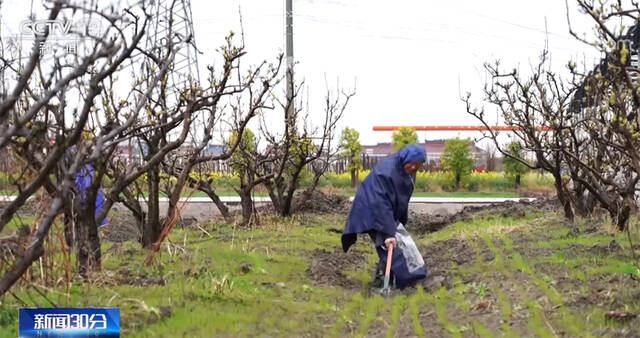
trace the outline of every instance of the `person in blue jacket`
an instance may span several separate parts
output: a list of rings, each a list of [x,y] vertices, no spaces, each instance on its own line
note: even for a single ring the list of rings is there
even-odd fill
[[[89,187],[93,178],[94,174],[94,169],[91,164],[87,164],[79,169],[76,175],[75,179],[75,183],[77,190],[79,194],[79,198],[82,203],[85,203],[86,197],[86,191]],[[101,185],[97,193],[95,204],[95,215],[98,214],[104,202],[104,196]],[[98,227],[106,226],[107,221],[106,217],[97,223]]]
[[[426,159],[426,154],[423,147],[416,145],[408,145],[403,148],[377,165],[360,185],[355,195],[342,237],[342,245],[345,252],[356,242],[357,234],[367,233],[374,243],[380,259],[378,267],[377,277],[384,273],[387,256],[387,243],[394,243],[391,269],[396,287],[401,288],[409,286],[426,277],[427,272],[422,258],[415,244],[404,228],[407,222],[409,201],[413,191],[416,171]]]

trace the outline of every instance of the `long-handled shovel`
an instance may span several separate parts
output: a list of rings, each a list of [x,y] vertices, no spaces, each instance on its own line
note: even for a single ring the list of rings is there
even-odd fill
[[[387,258],[386,267],[385,271],[383,287],[381,291],[384,294],[389,294],[391,291],[389,283],[390,283],[390,276],[392,260],[393,250],[393,246],[394,246],[393,242],[389,242],[387,246],[387,252],[388,250]]]

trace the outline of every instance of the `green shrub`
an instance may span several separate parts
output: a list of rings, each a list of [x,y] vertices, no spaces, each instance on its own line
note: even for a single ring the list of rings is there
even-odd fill
[[[543,187],[554,187],[554,180],[553,176],[547,173],[533,172],[533,171],[528,173],[522,177],[522,185],[526,187],[534,188]]]
[[[216,172],[210,172],[209,177],[212,181],[212,186],[215,188],[232,188],[240,186],[239,176],[234,173]]]
[[[480,182],[479,181],[472,178],[469,178],[466,183],[465,181],[464,187],[469,191],[475,192],[478,191]]]
[[[324,175],[327,181],[327,185],[338,188],[347,188],[351,186],[351,181],[350,174],[346,172],[344,173],[340,173],[330,172]]]

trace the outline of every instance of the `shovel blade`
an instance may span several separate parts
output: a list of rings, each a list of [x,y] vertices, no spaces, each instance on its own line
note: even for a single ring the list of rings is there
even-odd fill
[[[383,290],[390,290],[389,285],[390,280],[390,276],[389,275],[385,275],[384,278],[383,286]]]

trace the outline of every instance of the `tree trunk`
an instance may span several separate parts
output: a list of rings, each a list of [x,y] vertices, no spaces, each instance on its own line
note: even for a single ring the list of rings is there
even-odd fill
[[[269,195],[271,201],[274,208],[277,213],[281,213],[282,208],[282,204],[278,194],[276,192],[273,184],[269,182],[265,182],[265,186]]]
[[[101,256],[99,239],[97,235],[97,226],[95,216],[96,210],[95,208],[97,195],[100,188],[99,182],[101,178],[101,173],[91,173],[91,183],[86,187],[80,188],[84,190],[84,198],[79,198],[73,202],[73,206],[75,210],[76,246],[78,269],[80,276],[86,280],[90,271],[100,270],[101,264]]]
[[[316,189],[319,183],[319,181],[324,171],[321,173],[315,173],[311,184],[308,189],[306,189],[307,191],[312,192]]]
[[[160,213],[159,206],[159,183],[160,179],[159,174],[159,167],[156,166],[147,172],[147,181],[149,192],[147,206],[147,218],[142,233],[142,247],[149,248],[159,237],[161,228],[159,213]]]
[[[455,174],[455,190],[457,191],[459,190],[461,177],[459,174]]]
[[[87,279],[89,271],[99,271],[101,267],[101,253],[97,227],[94,214],[94,208],[83,207],[81,212],[77,215],[76,224],[76,244],[78,268],[78,272],[83,279]]]
[[[253,202],[251,198],[250,190],[244,189],[238,189],[237,192],[240,197],[242,210],[242,220],[241,225],[246,226],[251,224],[253,220],[253,213],[254,211],[253,206]]]
[[[225,220],[229,220],[230,219],[230,215],[228,209],[228,207],[222,202],[217,194],[212,190],[210,190],[204,191],[213,202],[216,206]]]
[[[573,189],[573,193],[575,197],[575,202],[576,214],[582,217],[587,217],[593,212],[594,204],[594,200],[593,196],[589,193],[584,184],[579,183],[575,183],[575,188]]]
[[[358,174],[357,170],[351,170],[350,175],[351,173],[351,185],[353,188],[357,187],[359,179],[358,178]]]
[[[76,252],[77,256],[78,272],[81,277],[86,280],[87,279],[88,263],[89,250],[87,230],[88,223],[83,212],[76,219]]]
[[[289,180],[289,185],[288,183],[286,194],[283,199],[282,209],[281,212],[281,216],[286,217],[290,216],[292,213],[292,204],[294,195],[297,188],[298,181],[300,172],[304,166],[299,167],[293,174]]]
[[[589,192],[584,198],[583,196],[583,205],[584,211],[586,215],[591,215],[595,210],[597,201],[593,194]]]
[[[293,199],[293,194],[287,194],[284,198],[281,212],[281,216],[283,217],[287,217],[291,215],[291,207]]]
[[[78,203],[79,209],[76,216],[76,241],[78,261],[78,272],[85,280],[88,276],[87,273],[91,271],[101,271],[101,253],[100,242],[95,215],[95,208],[96,198],[99,187],[91,185],[86,191],[86,201]]]
[[[188,176],[187,181],[191,188],[196,189],[205,193],[212,201],[216,206],[225,220],[230,221],[230,216],[228,208],[220,199],[218,195],[216,194],[214,189],[211,188],[211,182],[199,181]],[[175,177],[180,176],[175,174],[174,174]]]
[[[625,231],[628,225],[630,217],[631,207],[629,202],[626,197],[622,202],[622,205],[618,205],[612,216],[612,220],[614,224],[619,231]]]
[[[63,212],[64,232],[65,242],[67,247],[71,248],[75,245],[75,241],[74,237],[75,233],[74,224],[74,212],[72,202],[74,197],[63,200]]]
[[[134,217],[136,221],[136,226],[140,235],[143,233],[145,225],[146,219],[146,212],[142,209],[141,205],[136,196],[127,189],[124,189],[122,192],[125,197],[122,202],[127,209],[131,212]],[[138,242],[142,242],[141,236],[137,238]]]
[[[88,238],[87,239],[89,250],[89,257],[88,266],[90,271],[102,271],[101,256],[101,251],[99,234],[98,229],[99,224],[96,223],[95,216],[95,207],[91,207],[87,216],[89,220],[87,231]]]
[[[573,223],[575,217],[573,209],[569,200],[569,196],[567,196],[567,192],[563,185],[562,178],[559,173],[554,173],[554,184],[556,189],[557,195],[559,201],[563,207],[564,215],[565,219]]]
[[[520,187],[521,183],[521,175],[517,174],[515,177],[515,187],[518,188]]]

